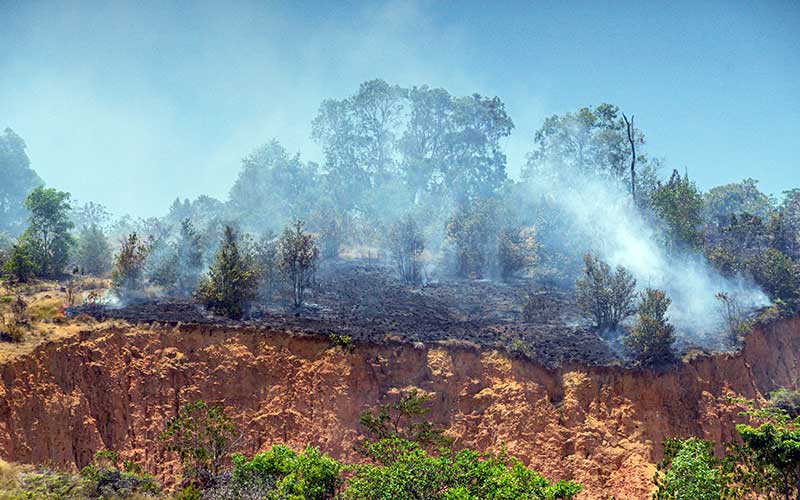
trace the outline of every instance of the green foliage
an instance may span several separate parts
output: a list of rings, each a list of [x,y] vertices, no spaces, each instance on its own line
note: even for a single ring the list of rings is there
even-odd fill
[[[714,455],[712,443],[695,438],[690,438],[685,440],[669,439],[664,444],[664,458],[658,466],[658,470],[653,478],[657,490],[653,495],[653,500],[721,500],[726,489],[726,484],[720,465],[720,461]]]
[[[189,219],[182,220],[178,238],[174,245],[175,258],[177,262],[174,282],[168,290],[172,293],[190,297],[197,287],[204,264],[203,256],[204,252],[201,236]]]
[[[6,128],[0,136],[0,188],[0,230],[16,237],[22,233],[28,213],[24,204],[25,197],[37,186],[41,186],[43,182],[30,166],[30,161],[25,151],[26,147],[24,140],[17,135],[10,128]]]
[[[705,216],[707,220],[722,219],[741,214],[751,214],[763,218],[767,216],[772,209],[773,201],[758,189],[758,180],[747,178],[740,182],[722,185],[711,188],[704,196]]]
[[[535,230],[531,228],[522,229],[506,228],[499,233],[497,244],[497,261],[500,275],[502,279],[508,279],[518,272],[528,269],[534,266],[538,259],[537,253],[538,245],[535,235]]]
[[[259,280],[261,284],[260,291],[261,298],[268,301],[272,300],[273,290],[279,279],[279,272],[277,259],[278,251],[278,242],[273,232],[269,231],[263,234],[254,248],[254,257],[255,263],[259,276]]]
[[[688,175],[682,177],[677,171],[673,171],[668,183],[660,183],[653,193],[651,203],[656,213],[666,225],[666,239],[665,243],[669,251],[673,253],[685,250],[696,250],[700,248],[703,242],[702,231],[703,198],[695,184],[689,180]]]
[[[427,395],[420,395],[417,389],[400,394],[396,402],[383,404],[376,410],[369,410],[362,412],[359,418],[360,423],[366,428],[370,439],[361,444],[360,451],[366,456],[383,463],[387,463],[396,458],[398,452],[385,445],[398,442],[386,440],[398,438],[401,442],[411,442],[426,447],[448,446],[453,440],[445,435],[443,431],[425,418],[430,412],[429,404],[433,398]]]
[[[339,346],[346,350],[350,350],[354,347],[353,340],[351,336],[343,335],[339,335],[334,333],[330,333],[329,338],[335,346]]]
[[[202,489],[195,484],[190,484],[186,486],[179,489],[174,495],[174,500],[202,500],[204,495]]]
[[[464,206],[449,219],[446,228],[447,237],[456,247],[456,270],[459,276],[478,279],[484,277],[491,268],[492,260],[496,249],[495,242],[498,229],[499,208],[497,200],[492,199],[480,199]]]
[[[523,176],[530,178],[553,174],[561,176],[595,174],[600,177],[614,180],[629,185],[628,170],[631,160],[631,151],[628,141],[625,122],[618,107],[610,104],[602,104],[596,107],[586,107],[574,112],[548,117],[534,136],[535,148],[528,158],[527,164],[523,170]],[[634,134],[635,143],[641,151],[644,142],[644,134],[636,128]],[[649,165],[646,156],[639,154],[636,159],[641,168],[645,168]]]
[[[292,289],[294,305],[298,307],[303,304],[305,289],[310,285],[313,274],[316,270],[319,251],[312,235],[304,231],[304,223],[298,219],[292,227],[286,227],[278,243],[277,259],[278,267],[281,271],[285,279]]]
[[[391,462],[374,465],[354,466],[355,473],[343,495],[346,499],[371,500],[415,499],[426,500],[480,500],[484,499],[516,500],[572,499],[582,490],[581,486],[571,482],[561,481],[554,483],[526,467],[518,460],[504,455],[483,454],[467,449],[456,452],[444,449],[435,454],[427,452],[416,443],[395,437],[382,440],[390,443],[389,448],[400,451]]]
[[[779,250],[769,247],[748,263],[748,267],[755,281],[773,300],[784,302],[795,308],[800,300],[800,266]]]
[[[39,273],[39,267],[33,256],[32,250],[29,244],[23,240],[13,246],[8,259],[3,266],[3,271],[10,279],[19,283],[27,283]]]
[[[176,452],[183,468],[183,473],[186,478],[206,485],[219,474],[224,461],[229,454],[237,436],[236,426],[226,414],[221,406],[209,406],[201,400],[183,406],[176,415],[169,419],[160,437],[167,444],[167,450]]]
[[[619,265],[613,275],[608,264],[591,254],[585,254],[584,259],[584,270],[583,277],[576,282],[576,297],[579,305],[586,316],[593,319],[597,328],[601,330],[616,330],[622,322],[634,312],[635,280],[627,269]]]
[[[153,476],[142,472],[140,467],[127,463],[126,467],[121,469],[117,466],[118,458],[115,452],[107,453],[99,452],[92,463],[83,468],[80,472],[80,476],[84,481],[83,490],[87,497],[101,499],[124,499],[135,495],[146,496],[154,496],[160,493],[161,489],[159,484]]]
[[[261,488],[266,494],[259,497],[268,500],[296,499],[301,500],[325,500],[334,498],[342,484],[342,464],[312,447],[307,448],[301,453],[297,453],[286,446],[276,445],[266,452],[257,454],[250,461],[241,455],[233,455],[234,467],[232,479],[229,488],[231,500],[240,498],[244,489],[252,490],[255,484],[261,484]]]
[[[84,228],[79,236],[76,260],[77,265],[88,273],[99,276],[104,274],[110,270],[112,265],[111,259],[112,255],[110,246],[102,230],[97,225],[93,224]]]
[[[144,284],[144,274],[145,266],[148,254],[148,249],[140,240],[136,233],[131,233],[122,242],[121,247],[118,253],[115,257],[112,273],[112,288],[118,296],[123,297],[139,294],[143,290]]]
[[[231,318],[238,318],[242,317],[250,303],[256,298],[259,285],[259,275],[252,257],[240,250],[236,233],[231,226],[226,226],[223,240],[207,275],[202,281],[195,296],[209,308],[218,314],[223,314]]]
[[[800,392],[785,387],[781,387],[769,394],[769,407],[785,412],[789,418],[794,419],[800,417]]]
[[[638,314],[637,321],[628,335],[625,339],[625,344],[639,364],[643,366],[658,366],[674,361],[675,355],[673,349],[673,345],[675,341],[674,328],[668,321],[666,317],[666,312],[672,302],[662,290],[647,288],[641,295],[641,299],[637,309]]]
[[[420,257],[425,247],[424,237],[412,215],[407,215],[392,226],[388,239],[390,251],[401,279],[406,283],[415,284],[420,282],[422,278],[422,265],[420,261]]]
[[[71,207],[69,201],[70,197],[68,193],[49,188],[37,187],[25,198],[25,206],[30,212],[29,225],[22,237],[30,247],[33,258],[39,269],[40,276],[56,276],[61,274],[68,261],[70,249],[75,242],[69,232],[74,226],[70,218]]]
[[[310,214],[319,195],[320,182],[317,164],[301,162],[299,154],[291,155],[277,140],[273,140],[259,147],[242,161],[242,168],[234,185],[231,189],[229,196],[230,201],[227,207],[231,216],[242,223],[245,227],[260,233],[279,228],[290,221]],[[188,216],[188,212],[182,212],[183,217]]]

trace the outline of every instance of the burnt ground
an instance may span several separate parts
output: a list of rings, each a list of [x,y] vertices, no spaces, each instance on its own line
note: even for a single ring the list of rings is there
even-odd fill
[[[249,318],[243,321],[233,321],[211,315],[191,300],[162,300],[136,304],[120,308],[72,308],[70,314],[86,313],[99,319],[116,318],[136,322],[192,323],[222,325],[236,324],[286,329],[321,335],[335,334],[349,336],[356,342],[372,342],[405,341],[409,342],[466,341],[485,347],[499,347],[536,360],[546,366],[555,366],[567,360],[591,364],[611,364],[617,358],[608,345],[581,321],[577,306],[569,292],[541,286],[529,279],[517,279],[507,283],[495,281],[445,278],[417,286],[409,286],[396,279],[392,269],[383,265],[356,261],[327,263],[317,274],[315,286],[307,294],[305,306],[297,310],[290,306],[285,293],[275,292],[270,302],[255,306]],[[535,314],[530,323],[523,320],[522,309],[530,293],[536,301]]]

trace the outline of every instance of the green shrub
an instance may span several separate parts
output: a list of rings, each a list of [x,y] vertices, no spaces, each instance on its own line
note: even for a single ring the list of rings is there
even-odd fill
[[[791,418],[795,418],[800,417],[800,392],[788,388],[782,387],[769,394],[769,406],[776,409],[783,411]]]
[[[400,450],[391,462],[379,465],[362,465],[354,467],[354,474],[343,494],[344,499],[363,500],[403,499],[450,500],[515,499],[572,499],[583,489],[579,484],[565,481],[552,482],[525,466],[521,461],[503,454],[483,454],[467,449],[455,452],[445,449],[438,453],[428,453],[417,444],[397,438],[389,438],[391,450]]]
[[[624,341],[626,346],[640,365],[645,366],[656,366],[666,364],[674,361],[675,355],[673,349],[673,345],[675,341],[674,328],[667,320],[666,312],[672,302],[662,290],[648,288],[641,295],[641,299],[638,309],[638,317],[636,323]]]
[[[663,460],[658,466],[658,471],[654,478],[656,489],[652,500],[721,500],[725,488],[725,484],[719,461],[713,454],[713,443],[695,438],[690,438],[685,440],[671,439],[665,442],[665,456]]]
[[[259,284],[259,274],[253,259],[240,250],[237,234],[232,227],[226,226],[222,243],[207,274],[202,280],[195,296],[215,313],[225,315],[231,318],[241,318],[249,305],[257,297]]]
[[[633,314],[636,281],[624,267],[618,266],[613,274],[609,265],[597,257],[587,253],[584,257],[584,275],[576,283],[576,297],[579,305],[587,317],[593,319],[596,327],[601,330],[615,330],[628,317]]]

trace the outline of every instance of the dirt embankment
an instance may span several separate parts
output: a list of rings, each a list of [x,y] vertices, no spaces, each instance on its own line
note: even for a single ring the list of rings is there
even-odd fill
[[[318,337],[293,336],[279,332],[181,327],[171,329],[108,324],[89,327],[77,336],[45,343],[30,353],[0,366],[0,456],[6,460],[83,467],[99,448],[121,449],[124,457],[141,461],[164,479],[177,471],[157,440],[164,422],[184,402],[196,398],[223,403],[246,433],[246,451],[251,452],[281,442],[298,447],[311,443],[341,459],[356,459],[352,446],[358,435],[358,412],[384,401],[396,390],[414,387],[437,395],[432,413],[462,445],[485,449],[506,449],[550,477],[575,479],[586,485],[585,499],[647,499],[655,463],[660,457],[660,443],[665,437],[695,435],[720,442],[732,438],[738,410],[725,396],[759,398],[779,385],[793,385],[800,376],[800,318],[752,333],[742,354],[699,358],[663,375],[614,368],[566,366],[554,371],[492,351],[480,351],[451,344],[424,347],[359,345],[349,353]]]

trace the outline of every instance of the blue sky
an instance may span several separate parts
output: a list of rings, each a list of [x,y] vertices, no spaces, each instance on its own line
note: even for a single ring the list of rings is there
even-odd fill
[[[664,158],[668,168],[686,169],[702,188],[750,177],[760,179],[763,190],[774,193],[800,185],[800,163],[796,152],[800,139],[800,1],[725,2],[342,2],[48,2],[0,0],[0,127],[10,126],[26,140],[33,165],[48,184],[71,192],[78,200],[97,200],[119,214],[160,215],[175,196],[192,197],[205,193],[224,199],[237,174],[242,156],[273,137],[307,159],[321,160],[320,148],[310,140],[310,123],[322,98],[352,94],[361,81],[377,77],[403,85],[425,84],[444,87],[454,94],[482,93],[502,98],[517,127],[505,144],[512,176],[520,169],[534,133],[546,116],[608,101],[635,115],[637,125],[646,132],[649,154]]]

